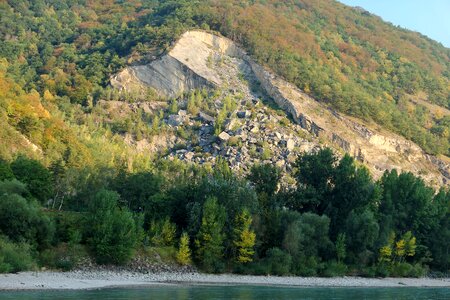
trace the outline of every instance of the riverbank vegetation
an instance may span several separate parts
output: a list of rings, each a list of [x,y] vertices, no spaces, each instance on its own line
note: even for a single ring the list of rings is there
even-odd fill
[[[430,270],[448,272],[450,264],[448,252],[450,237],[449,216],[450,193],[444,189],[436,193],[421,180],[409,173],[386,172],[376,183],[365,168],[358,166],[352,158],[346,155],[339,159],[327,148],[314,153],[301,155],[297,160],[295,176],[297,185],[289,187],[280,187],[280,171],[270,165],[255,165],[247,177],[238,177],[233,174],[224,160],[213,170],[175,161],[157,161],[149,170],[131,173],[124,169],[103,170],[82,179],[72,186],[62,206],[56,207],[59,176],[70,176],[59,169],[56,178],[54,169],[47,169],[37,161],[21,156],[11,162],[2,161],[0,165],[0,230],[1,234],[0,271],[9,272],[45,266],[52,268],[69,269],[75,266],[80,255],[84,253],[100,264],[125,264],[144,249],[158,249],[170,255],[167,260],[181,265],[194,264],[201,270],[208,272],[233,272],[264,275],[334,276],[347,274],[369,276],[422,276]]]

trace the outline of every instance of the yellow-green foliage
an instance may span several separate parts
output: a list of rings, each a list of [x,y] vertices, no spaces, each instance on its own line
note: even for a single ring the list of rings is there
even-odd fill
[[[235,232],[235,241],[233,242],[236,249],[236,259],[238,263],[247,263],[253,261],[254,251],[256,236],[254,232],[250,228],[252,222],[252,218],[247,210],[243,210],[240,214],[236,216],[234,234]]]
[[[411,231],[407,231],[401,238],[397,240],[396,239],[395,233],[391,233],[390,237],[388,241],[388,244],[380,248],[379,253],[379,261],[389,263],[387,262],[392,262],[392,263],[397,261],[402,262],[406,256],[412,257],[415,255],[416,243],[416,238],[412,235]]]
[[[191,263],[191,251],[189,247],[189,236],[184,232],[181,236],[180,238],[179,247],[178,251],[176,255],[177,262],[182,265],[187,265]]]
[[[169,217],[166,217],[164,220],[156,222],[154,220],[151,224],[151,228],[150,233],[152,244],[158,246],[172,246],[175,238],[176,230],[176,225],[170,222]]]

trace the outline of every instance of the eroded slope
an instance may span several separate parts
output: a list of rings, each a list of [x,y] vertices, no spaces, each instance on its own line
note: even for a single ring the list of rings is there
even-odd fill
[[[316,142],[319,138],[321,143],[349,153],[368,166],[375,177],[379,177],[387,169],[395,169],[412,172],[423,177],[426,181],[437,186],[446,184],[450,178],[449,165],[443,161],[422,151],[416,144],[402,137],[373,126],[369,127],[361,122],[332,111],[291,84],[257,64],[230,40],[216,35],[200,31],[189,31],[183,35],[168,54],[146,65],[127,68],[111,79],[112,86],[124,90],[146,87],[152,87],[163,96],[173,97],[187,91],[204,87],[212,87],[223,90],[228,89],[234,92],[241,92],[244,96],[244,101],[255,101],[256,98],[242,82],[233,77],[241,75],[247,80],[259,82],[261,89],[273,99],[276,104],[292,117],[292,120],[308,132]],[[223,131],[231,137],[243,138],[231,127]],[[234,66],[235,73],[228,70]],[[231,113],[229,122],[235,117]],[[268,138],[261,133],[261,139]],[[259,122],[257,117],[251,122]],[[315,147],[308,147],[303,150],[309,150]],[[225,59],[228,64],[222,64]],[[232,156],[225,151],[225,155]],[[223,152],[218,150],[219,155]]]

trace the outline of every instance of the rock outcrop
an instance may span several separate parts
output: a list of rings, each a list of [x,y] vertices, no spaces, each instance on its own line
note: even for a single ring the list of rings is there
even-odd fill
[[[436,157],[428,155],[418,146],[412,142],[400,136],[379,128],[374,125],[368,125],[358,120],[343,115],[331,110],[296,87],[256,63],[229,39],[201,31],[190,31],[185,33],[167,54],[147,65],[128,67],[111,79],[111,84],[118,89],[127,90],[142,87],[151,87],[164,96],[172,97],[189,90],[205,87],[220,87],[230,84],[230,75],[223,72],[222,68],[217,66],[217,62],[226,59],[232,61],[240,72],[248,77],[258,81],[263,91],[272,98],[277,105],[293,118],[292,120],[315,138],[319,138],[327,145],[347,152],[368,166],[374,176],[378,178],[386,170],[395,169],[412,172],[423,177],[426,181],[436,186],[448,185],[450,170],[448,163]],[[246,118],[248,114],[241,111],[237,114],[239,118]],[[239,90],[240,86],[228,86],[227,88]],[[253,126],[249,133],[256,134],[253,130],[259,126]],[[308,145],[304,150],[310,150],[315,148]],[[291,142],[289,148],[293,147]]]

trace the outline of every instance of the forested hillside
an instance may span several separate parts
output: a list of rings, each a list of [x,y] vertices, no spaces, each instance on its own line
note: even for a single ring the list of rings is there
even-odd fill
[[[217,30],[243,45],[253,57],[333,108],[368,121],[372,120],[384,127],[399,133],[419,144],[429,153],[448,154],[449,123],[448,110],[435,110],[415,99],[423,100],[448,108],[450,97],[449,84],[450,50],[427,38],[385,23],[381,19],[366,12],[350,8],[333,1],[304,1],[162,1],[129,1],[125,3],[110,1],[73,1],[69,2],[51,1],[10,1],[2,4],[1,36],[5,41],[1,46],[1,55],[8,60],[8,75],[27,90],[35,89],[43,96],[45,90],[57,97],[67,97],[70,101],[87,107],[100,98],[110,76],[126,64],[139,59],[144,59],[161,52],[184,31],[193,27]]]
[[[109,86],[110,77],[128,65],[150,60],[163,54],[184,31],[196,28],[217,32],[237,42],[256,60],[333,109],[400,134],[420,145],[427,153],[448,156],[450,132],[450,50],[420,34],[397,28],[364,11],[350,8],[332,0],[253,1],[61,0],[13,0],[0,2],[0,231],[0,273],[43,267],[71,269],[89,257],[101,264],[127,264],[137,256],[160,257],[166,262],[182,265],[193,264],[207,272],[230,271],[253,274],[401,276],[421,276],[430,270],[448,272],[450,265],[450,194],[445,187],[436,192],[411,173],[388,172],[378,181],[373,180],[368,171],[347,155],[339,157],[327,149],[296,157],[292,172],[293,180],[286,185],[278,168],[268,164],[255,165],[247,175],[234,174],[224,160],[219,159],[214,167],[189,165],[176,160],[170,161],[136,148],[126,138],[140,141],[165,132],[167,126],[162,120],[167,111],[148,112],[140,107],[115,114],[105,108],[110,100],[134,104],[135,95],[121,95]],[[169,112],[178,104],[148,91],[147,103],[166,102]]]

